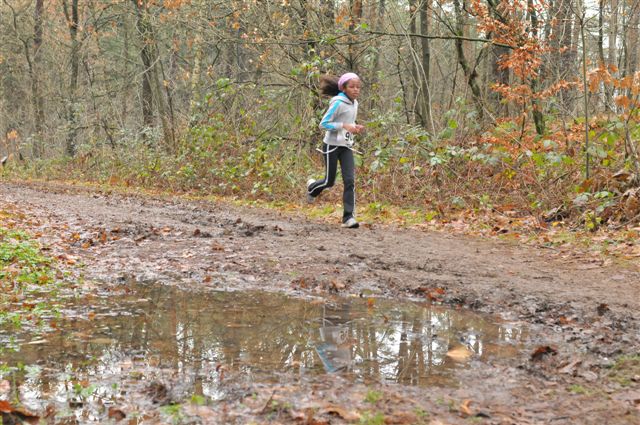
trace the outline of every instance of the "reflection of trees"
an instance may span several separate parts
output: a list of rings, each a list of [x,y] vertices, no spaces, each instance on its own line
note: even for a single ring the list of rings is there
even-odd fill
[[[324,368],[314,349],[314,342],[327,314],[332,315],[333,324],[344,327],[347,337],[351,373],[366,379],[389,380],[412,385],[430,385],[437,376],[452,376],[452,369],[460,366],[445,355],[452,344],[464,343],[481,358],[500,353],[498,342],[520,341],[523,331],[520,327],[510,327],[484,322],[474,315],[433,307],[379,300],[373,309],[367,307],[366,300],[339,301],[334,309],[274,294],[242,293],[195,293],[157,285],[138,285],[133,292],[135,297],[103,300],[104,306],[95,307],[96,318],[88,321],[88,306],[74,308],[80,311],[79,318],[68,321],[42,345],[23,346],[13,359],[28,364],[46,365],[54,373],[44,372],[27,382],[24,374],[16,374],[16,391],[23,385],[22,394],[62,394],[71,392],[70,381],[85,379],[92,383],[101,382],[104,376],[111,375],[115,381],[125,381],[130,370],[123,367],[123,361],[145,363],[150,373],[170,372],[190,394],[206,395],[216,391],[216,365],[222,365],[225,369],[255,374],[311,370],[319,372]],[[57,373],[67,369],[69,376]]]
[[[425,322],[417,318],[410,320],[406,317],[406,313],[403,313],[402,328],[400,336],[400,342],[398,354],[396,378],[397,382],[415,384],[420,383],[420,377],[426,376],[426,369],[430,369],[430,363],[425,363],[425,359],[423,343],[424,340],[431,341],[431,327],[427,325],[425,330]],[[411,326],[410,334],[415,336],[409,340],[409,334],[408,329]],[[427,344],[428,351],[431,344]],[[421,335],[424,333],[424,337],[417,337]]]

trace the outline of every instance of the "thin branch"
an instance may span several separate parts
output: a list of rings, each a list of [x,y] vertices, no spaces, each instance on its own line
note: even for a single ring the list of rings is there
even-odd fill
[[[508,44],[500,43],[495,41],[491,39],[460,36],[453,35],[445,36],[429,35],[414,33],[393,33],[369,30],[367,30],[365,34],[377,35],[381,36],[404,37],[413,37],[429,39],[456,40],[472,41],[475,42],[489,43],[494,45],[511,49],[516,49],[519,47]]]

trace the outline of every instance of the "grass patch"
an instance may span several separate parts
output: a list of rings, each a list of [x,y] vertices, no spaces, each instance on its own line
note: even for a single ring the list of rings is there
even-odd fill
[[[588,395],[592,393],[585,387],[581,385],[577,384],[572,384],[568,389],[569,392],[573,394],[580,395]]]
[[[369,390],[366,395],[365,398],[365,402],[372,404],[374,404],[378,402],[378,401],[382,399],[383,395],[381,392],[374,390]]]
[[[635,380],[637,376],[640,376],[640,355],[634,355],[620,356],[612,366],[608,376],[610,380],[617,383],[622,387],[626,388],[635,384]]]
[[[15,331],[26,327],[41,332],[49,327],[51,320],[44,322],[43,317],[60,318],[58,299],[59,290],[67,285],[68,274],[62,271],[53,259],[44,254],[39,244],[26,232],[12,228],[5,223],[17,217],[5,211],[0,215],[0,326]]]

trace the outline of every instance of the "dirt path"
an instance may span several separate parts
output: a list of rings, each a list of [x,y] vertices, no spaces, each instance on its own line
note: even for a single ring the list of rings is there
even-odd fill
[[[631,364],[624,386],[613,379],[609,368],[619,356],[640,354],[640,274],[637,270],[564,262],[550,250],[539,250],[496,241],[368,224],[354,231],[276,212],[202,202],[128,196],[57,185],[23,184],[0,182],[0,203],[18,209],[34,219],[33,230],[42,232],[41,240],[53,248],[65,246],[63,257],[86,264],[86,277],[115,282],[133,278],[143,281],[151,279],[200,287],[234,290],[255,288],[271,291],[310,293],[376,294],[389,297],[426,297],[487,312],[501,313],[530,324],[532,346],[550,346],[549,355],[523,357],[488,369],[464,372],[460,378],[466,383],[456,390],[434,390],[434,394],[420,395],[430,400],[442,423],[468,423],[466,410],[457,406],[470,399],[486,413],[475,417],[480,423],[640,423],[640,365]],[[453,408],[435,403],[444,394],[458,400]],[[578,386],[589,389],[584,392],[566,390]]]

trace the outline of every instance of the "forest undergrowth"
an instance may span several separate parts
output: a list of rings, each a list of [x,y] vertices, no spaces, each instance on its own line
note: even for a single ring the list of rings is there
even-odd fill
[[[638,124],[613,116],[595,117],[589,123],[589,147],[585,149],[585,121],[548,123],[545,136],[537,135],[531,123],[515,120],[498,121],[489,131],[473,126],[473,118],[459,110],[449,116],[445,129],[435,136],[418,127],[403,125],[386,117],[368,117],[365,135],[356,143],[358,215],[365,224],[383,223],[496,237],[555,249],[581,252],[591,261],[632,260],[640,256],[640,190],[636,165],[629,149],[629,142],[640,130]],[[95,185],[126,191],[137,190],[196,198],[212,198],[291,211],[301,211],[312,217],[337,222],[341,213],[340,176],[334,189],[324,193],[319,203],[309,206],[304,203],[304,182],[310,177],[321,178],[324,167],[318,150],[321,138],[313,122],[295,138],[275,137],[257,130],[254,122],[240,130],[227,124],[223,115],[212,115],[185,129],[177,146],[168,147],[147,138],[131,139],[115,144],[97,144],[82,150],[73,158],[64,157],[36,162],[9,162],[2,169],[3,178],[30,180],[52,180]]]

